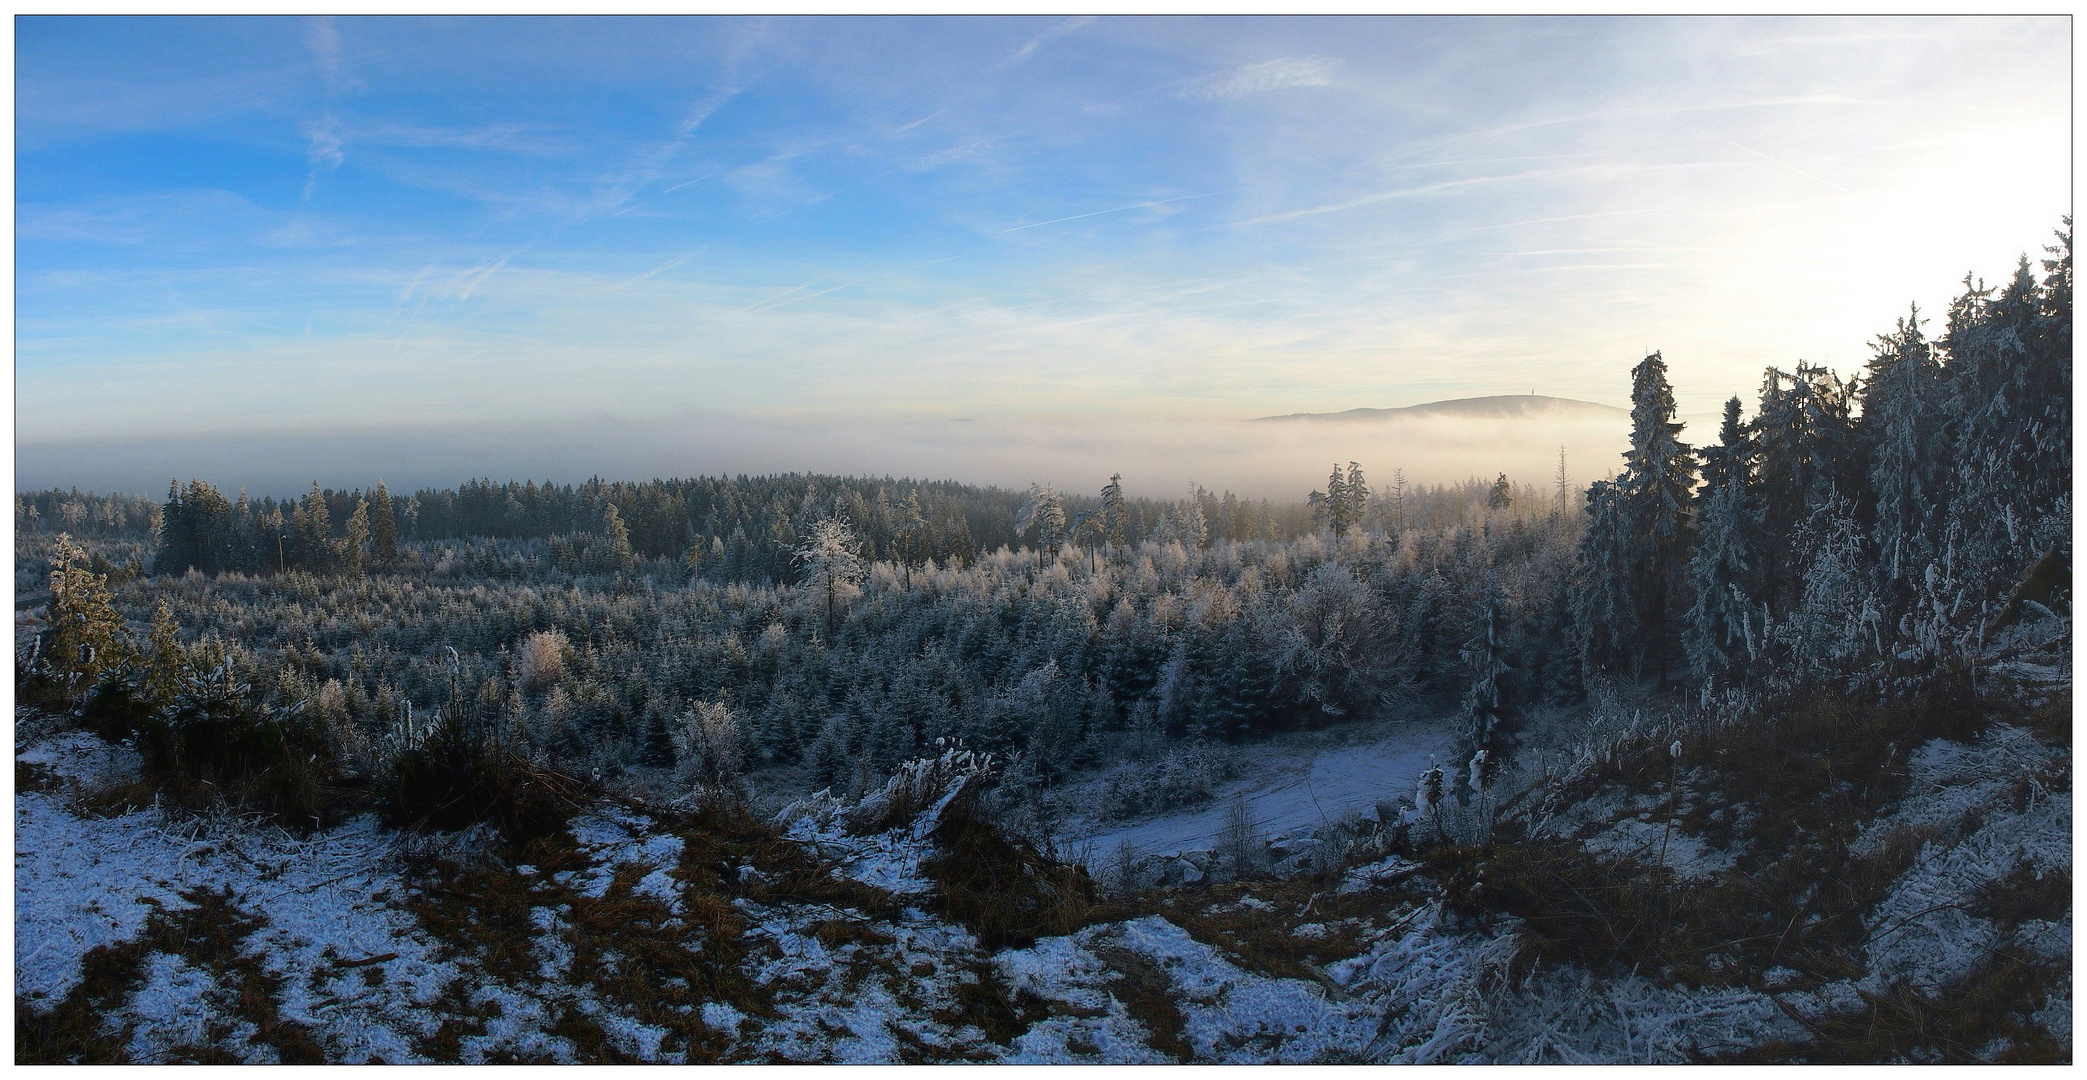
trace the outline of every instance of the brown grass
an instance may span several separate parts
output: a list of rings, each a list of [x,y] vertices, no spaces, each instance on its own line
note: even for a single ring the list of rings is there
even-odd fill
[[[217,984],[208,994],[224,1015],[209,1026],[204,1044],[174,1049],[169,1060],[229,1064],[246,1058],[224,1046],[238,1021],[250,1022],[256,1030],[247,1041],[256,1048],[270,1046],[285,1065],[322,1063],[325,1055],[303,1025],[280,1018],[278,1002],[284,978],[266,971],[259,957],[242,951],[245,940],[265,925],[263,917],[234,907],[230,895],[199,887],[182,895],[193,907],[151,912],[141,933],[130,941],[93,948],[83,958],[82,978],[54,1008],[38,1011],[22,998],[17,998],[17,1064],[125,1063],[130,1028],[111,1034],[102,1021],[142,986],[146,964],[154,953],[172,953],[209,972]]]
[[[1004,947],[1029,947],[1040,937],[1067,934],[1085,924],[1101,892],[1082,867],[1049,859],[1025,842],[1006,835],[990,823],[953,805],[935,834],[938,853],[923,862],[921,870],[937,886],[932,908],[939,914],[972,930],[988,952]]]
[[[1958,983],[1927,994],[1901,982],[1882,995],[1863,994],[1864,1008],[1851,1014],[1837,1014],[1806,1024],[1814,1038],[1802,1043],[1774,1042],[1722,1060],[1734,1062],[1784,1062],[1835,1064],[1898,1062],[1975,1063],[1998,1040],[2006,1047],[1996,1058],[2001,1063],[2070,1064],[2070,1047],[2027,1019],[2027,1015],[2050,991],[2067,987],[2069,967],[2002,949]]]
[[[1102,945],[1094,950],[1097,958],[1117,976],[1109,983],[1109,994],[1124,1006],[1127,1014],[1147,1030],[1149,1047],[1179,1062],[1192,1062],[1195,1053],[1186,1039],[1186,1021],[1175,998],[1171,980],[1161,966],[1150,958],[1122,946]]]

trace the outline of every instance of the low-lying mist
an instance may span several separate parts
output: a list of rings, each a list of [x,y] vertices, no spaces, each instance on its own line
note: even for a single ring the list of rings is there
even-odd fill
[[[1561,445],[1575,487],[1616,471],[1627,442],[1628,417],[1619,410],[1536,410],[1518,416],[1470,418],[1408,413],[1380,419],[1315,419],[1268,421],[1112,418],[1055,420],[788,421],[722,416],[694,417],[677,422],[595,423],[535,429],[402,430],[315,435],[188,436],[17,445],[17,490],[65,487],[157,496],[170,478],[197,476],[259,496],[300,494],[315,480],[327,487],[367,486],[382,478],[395,491],[452,486],[468,478],[582,480],[792,472],[905,476],[1011,486],[1046,481],[1073,492],[1099,488],[1117,472],[1132,496],[1173,497],[1192,483],[1245,496],[1290,502],[1321,486],[1335,463],[1362,462],[1372,486],[1387,486],[1398,469],[1413,484],[1448,483],[1505,473],[1513,482],[1547,488],[1555,481]]]

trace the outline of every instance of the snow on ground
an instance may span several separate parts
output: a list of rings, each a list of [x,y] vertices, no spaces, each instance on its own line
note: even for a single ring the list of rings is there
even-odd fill
[[[574,886],[582,895],[598,899],[606,893],[621,866],[639,864],[653,868],[634,888],[640,895],[651,895],[674,908],[679,902],[670,873],[679,862],[685,842],[678,835],[651,832],[656,822],[644,814],[613,808],[599,808],[575,817],[568,827],[582,853],[588,857],[590,864],[584,871],[567,871],[554,876],[557,882]]]
[[[1169,813],[1127,823],[1102,822],[1089,818],[1067,823],[1065,850],[1083,854],[1090,866],[1102,866],[1126,843],[1146,856],[1215,849],[1235,802],[1244,799],[1258,829],[1266,836],[1300,833],[1414,792],[1419,776],[1434,762],[1451,763],[1456,751],[1457,729],[1452,721],[1441,719],[1372,726],[1317,739],[1265,744],[1246,751],[1249,774],[1222,786],[1211,803],[1199,809]]]
[[[934,886],[918,870],[934,847],[928,833],[965,771],[924,766],[911,788],[948,787],[909,821],[867,836],[849,832],[850,809],[814,798],[785,814],[786,830],[844,876],[874,886],[893,902],[878,914],[822,902],[730,900],[747,923],[739,972],[758,995],[700,1006],[732,1059],[879,1062],[981,1057],[1013,1061],[1208,1062],[1672,1061],[1810,1034],[1782,1005],[1810,1018],[1854,1009],[1901,977],[1927,988],[1961,977],[1993,949],[2012,946],[2055,959],[2070,955],[2070,914],[2004,925],[1979,910],[1980,891],[2007,874],[2070,874],[2070,753],[2041,746],[2021,728],[1996,727],[1972,744],[1933,742],[1913,753],[1909,794],[1857,842],[1866,851],[1912,829],[1928,846],[1871,913],[1866,975],[1811,991],[1664,987],[1635,974],[1602,980],[1574,967],[1517,968],[1514,919],[1480,931],[1453,924],[1408,883],[1426,868],[1394,855],[1347,872],[1336,894],[1385,896],[1380,922],[1305,978],[1269,975],[1162,915],[1134,916],[987,956],[969,931],[928,914]],[[92,818],[69,805],[68,790],[130,769],[123,752],[77,732],[29,733],[17,756],[40,780],[16,795],[17,996],[32,1009],[49,1009],[79,982],[87,950],[137,940],[149,921],[211,905],[256,924],[237,949],[277,981],[270,990],[278,1018],[304,1028],[327,1059],[340,1061],[582,1057],[569,1035],[575,1015],[598,1027],[605,1045],[636,1060],[664,1060],[669,1032],[644,1022],[574,974],[573,910],[608,895],[619,871],[675,913],[657,929],[693,951],[709,948],[685,911],[696,899],[676,872],[688,843],[643,813],[603,806],[576,817],[570,830],[586,865],[547,876],[517,866],[538,906],[529,910],[536,972],[495,977],[455,942],[437,941],[410,911],[397,838],[366,817],[302,839],[236,819],[178,819],[155,810]],[[1406,793],[1431,756],[1446,759],[1454,734],[1448,723],[1376,729],[1369,739],[1271,748],[1214,806],[1098,833],[1158,853],[1214,841],[1233,797],[1244,795],[1266,832],[1292,832]],[[238,1059],[272,1061],[276,1053],[237,1004],[241,985],[220,959],[156,950],[143,956],[139,985],[103,1018],[136,1060],[167,1060],[209,1046]],[[1665,860],[1688,877],[1728,872],[1728,857],[1667,826],[1644,800],[1595,799],[1559,824],[1599,852]],[[1252,918],[1295,919],[1298,939],[1325,941],[1358,921],[1308,922],[1264,900],[1239,894],[1233,904]],[[977,1025],[1000,1023],[970,1007],[990,982],[1002,985],[1021,1022],[994,1035]],[[2069,1037],[2070,991],[2062,989],[2036,1008],[2036,1020]],[[445,1051],[435,1037],[465,1013]],[[740,880],[769,881],[749,865]]]
[[[1867,918],[1873,936],[1865,948],[1870,971],[1861,986],[1873,994],[1902,978],[1925,990],[1961,978],[2008,940],[2000,924],[1977,913],[1979,893],[1992,883],[2022,870],[2037,878],[2071,874],[2071,793],[2067,773],[2053,773],[2069,762],[2069,754],[2040,746],[2024,729],[2003,726],[1989,729],[1973,745],[1937,740],[1922,747],[1911,759],[1913,788],[1892,813],[1873,823],[1863,840],[1910,828],[1933,834],[1913,866],[1895,882],[1891,892]],[[2033,920],[2016,932],[2022,944],[2054,961],[2070,956],[2070,912],[2060,922]],[[1968,826],[1969,834],[1952,842],[1952,834]]]
[[[1070,937],[1045,940],[1032,949],[1005,951],[994,958],[1013,987],[1072,1005],[1069,1014],[1032,1027],[1017,1043],[1009,1061],[1062,1061],[1079,1057],[1075,1044],[1101,1051],[1109,1061],[1166,1061],[1147,1048],[1156,1033],[1129,1015],[1124,1005],[1105,992],[1111,981],[1137,976],[1110,968],[1108,954],[1117,949],[1140,956],[1164,976],[1167,991],[1181,1011],[1179,1039],[1197,1061],[1230,1063],[1309,1062],[1348,1057],[1375,1034],[1380,1019],[1354,1002],[1332,1000],[1321,986],[1300,980],[1270,978],[1243,970],[1163,917],[1150,916],[1125,922],[1087,928]]]
[[[1686,882],[1708,881],[1731,870],[1737,863],[1736,853],[1714,849],[1703,839],[1674,826],[1670,820],[1646,820],[1631,818],[1619,821],[1584,841],[1585,847],[1596,854],[1612,857],[1628,857],[1647,864],[1666,866],[1680,880]]]
[[[313,1028],[313,1037],[338,1060],[409,1059],[408,1040],[424,1031],[425,1009],[456,976],[407,914],[386,902],[401,886],[390,843],[367,817],[303,840],[232,819],[177,821],[153,809],[100,820],[76,815],[49,792],[21,792],[16,799],[16,993],[36,1007],[50,1007],[79,981],[86,951],[135,938],[155,911],[184,911],[196,905],[182,894],[208,888],[236,910],[267,915],[247,947],[259,949],[271,974],[284,974],[281,1016]],[[149,1031],[160,1013],[180,1014],[208,974],[161,953],[129,1015]],[[381,971],[374,986],[361,969]]]

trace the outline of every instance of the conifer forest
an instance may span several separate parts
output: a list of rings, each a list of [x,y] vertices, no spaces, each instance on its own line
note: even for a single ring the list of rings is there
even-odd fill
[[[14,1062],[19,1065],[1765,1065],[2072,1063],[2073,54],[2069,15],[780,15],[18,15],[14,30]]]
[[[1605,480],[1409,486],[1383,463],[1335,465],[1322,487],[1284,505],[1196,489],[1174,500],[1127,499],[1117,475],[1084,492],[813,475],[547,483],[475,480],[450,490],[320,489],[280,501],[190,478],[159,499],[55,489],[16,495],[17,691],[24,706],[86,727],[134,758],[130,780],[81,793],[101,813],[232,814],[306,846],[366,814],[410,835],[486,835],[479,848],[420,844],[418,872],[571,845],[584,814],[637,815],[683,848],[668,888],[728,897],[770,852],[712,883],[693,851],[803,841],[790,882],[888,826],[941,816],[917,863],[940,918],[1007,947],[1264,891],[1356,913],[1311,936],[1303,912],[1269,916],[1294,948],[1209,914],[1165,926],[1239,979],[1292,980],[1325,1011],[1395,939],[1366,929],[1385,907],[1434,910],[1431,934],[1475,941],[1470,993],[1568,994],[1536,964],[1631,984],[1604,1020],[1435,1016],[1427,1032],[1479,1057],[1545,1056],[1535,1039],[1598,1040],[1665,1010],[1654,1056],[1839,1060],[1984,1052],[2065,1057],[2068,1003],[2064,868],[2034,846],[2011,853],[1941,931],[1968,953],[1945,972],[1876,944],[1877,916],[1934,897],[1895,892],[1945,845],[1955,860],[2004,818],[2068,808],[2072,273],[2068,231],[1996,287],[1969,280],[1947,313],[1910,312],[1878,337],[1863,371],[1771,367],[1752,397],[1732,396],[1711,439],[1683,430],[1659,352],[1630,367],[1630,449]],[[1207,854],[1080,847],[1078,828],[1210,806],[1269,742],[1396,717],[1451,717],[1441,758],[1414,785],[1282,843],[1235,809]],[[942,1052],[1024,1048],[1059,1007],[1018,965],[951,988]],[[20,1054],[104,1053],[73,992],[41,1010],[17,997]],[[661,1020],[691,1059],[754,1043],[705,1005]],[[1153,1053],[1223,1057],[1181,1033],[1117,997]],[[1322,1038],[1316,1054],[1394,1057],[1428,1048],[1416,1028],[1399,1040]],[[903,887],[841,875],[832,899],[872,919]],[[1996,784],[1986,826],[1914,803]],[[618,1054],[613,1029],[581,1018],[552,1052]],[[1391,1020],[1444,1006],[1426,993],[1389,1013],[1390,984],[1355,1000]],[[864,950],[920,951],[915,930],[859,928]],[[64,786],[54,759],[20,758],[22,791]],[[417,900],[459,918],[474,902],[453,879]],[[1097,937],[1086,944],[1128,980],[1147,970]],[[706,932],[753,934],[752,916],[724,905]],[[1665,835],[1656,854],[1618,840],[1649,820]],[[453,1016],[413,1045],[435,1056]],[[642,896],[618,875],[600,901]]]

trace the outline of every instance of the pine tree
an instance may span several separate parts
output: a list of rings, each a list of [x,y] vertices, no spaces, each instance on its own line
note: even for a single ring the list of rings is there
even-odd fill
[[[398,536],[391,499],[385,484],[380,480],[376,488],[371,518],[371,547],[373,562],[378,569],[388,569],[396,563],[398,556]]]
[[[134,658],[129,633],[122,617],[114,608],[105,575],[90,572],[88,556],[65,534],[59,534],[51,556],[51,600],[49,606],[48,647],[43,651],[42,662],[70,693],[83,693],[106,671],[127,664]]]
[[[1949,507],[1948,449],[1951,436],[1942,402],[1942,370],[1921,332],[1917,306],[1888,334],[1876,339],[1865,390],[1861,426],[1869,457],[1868,491],[1872,502],[1873,538],[1878,556],[1877,577],[1893,607],[1911,599],[1917,577],[1936,556],[1944,539],[1939,531]]]
[[[370,531],[370,514],[367,500],[359,498],[344,528],[344,536],[338,546],[337,564],[345,574],[358,575],[362,573]]]
[[[1364,527],[1366,508],[1371,493],[1358,462],[1350,461],[1343,486],[1343,492],[1347,505],[1347,519],[1350,529],[1359,531]]]
[[[1694,599],[1682,636],[1694,678],[1705,686],[1737,684],[1758,654],[1763,634],[1753,572],[1758,561],[1759,513],[1752,492],[1752,443],[1740,419],[1741,403],[1736,396],[1726,403],[1719,444],[1704,451],[1704,485],[1699,499],[1696,545],[1689,564],[1690,590]]]
[[[1033,483],[1027,498],[1019,510],[1016,525],[1017,534],[1034,532],[1038,546],[1037,552],[1039,568],[1043,565],[1048,555],[1054,555],[1062,541],[1066,524],[1066,516],[1061,496],[1049,483]]]
[[[923,514],[917,490],[908,493],[906,501],[895,510],[893,529],[894,545],[905,574],[907,588],[911,586],[911,570],[929,557],[929,525]]]
[[[1687,559],[1691,543],[1690,504],[1696,469],[1692,449],[1678,439],[1684,425],[1673,420],[1676,409],[1661,353],[1653,352],[1633,370],[1631,449],[1626,454],[1627,472],[1617,481],[1619,524],[1628,552],[1628,588],[1639,634],[1634,646],[1635,665],[1642,673],[1656,674],[1663,680],[1677,650],[1680,616],[1685,610]]]
[[[1488,492],[1486,504],[1489,511],[1499,512],[1508,509],[1512,503],[1512,486],[1503,471],[1498,477]]]
[[[1119,546],[1124,543],[1128,524],[1128,513],[1119,473],[1111,475],[1109,483],[1102,489],[1101,521],[1106,543]]]

